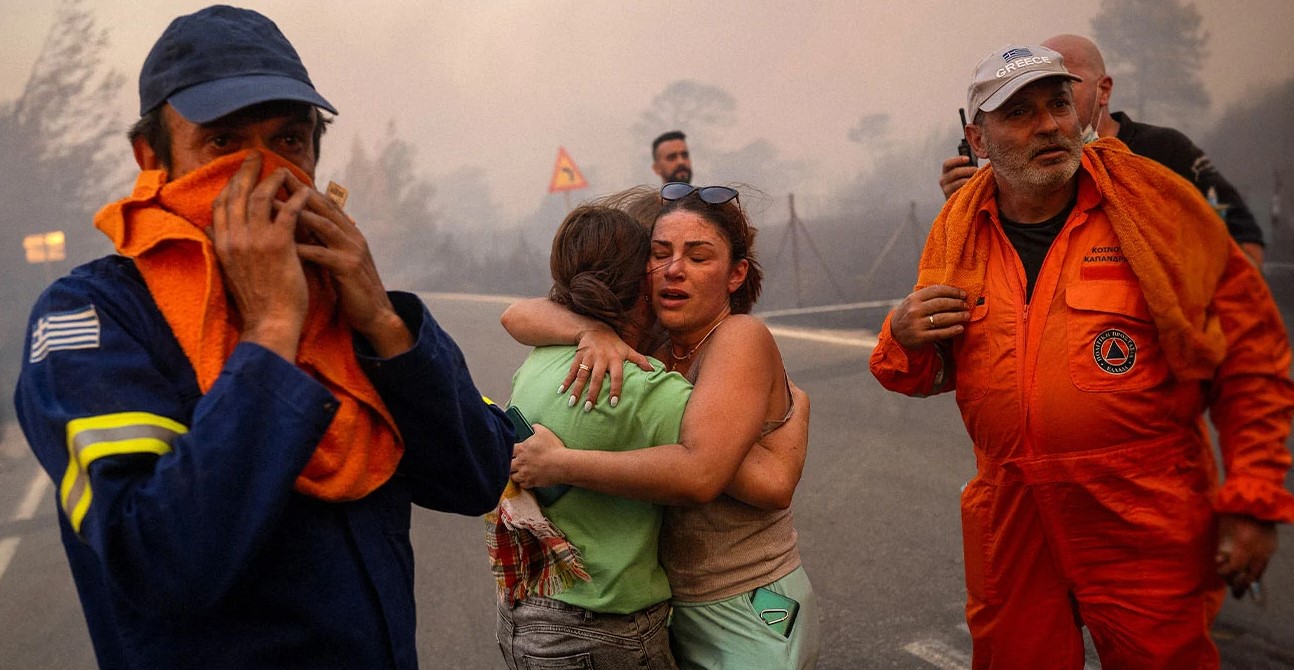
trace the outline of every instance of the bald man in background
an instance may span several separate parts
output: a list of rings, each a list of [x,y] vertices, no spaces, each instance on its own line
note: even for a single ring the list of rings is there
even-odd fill
[[[1261,267],[1264,255],[1264,241],[1262,231],[1236,188],[1221,175],[1204,152],[1179,130],[1134,122],[1123,112],[1109,112],[1108,106],[1114,82],[1107,73],[1101,52],[1091,40],[1078,35],[1062,34],[1048,39],[1041,44],[1062,54],[1067,70],[1081,77],[1082,81],[1073,83],[1074,104],[1083,128],[1085,143],[1101,137],[1116,137],[1135,153],[1149,158],[1167,167],[1193,184],[1214,206],[1226,223],[1228,231],[1250,259]],[[968,165],[969,158],[959,155],[943,161],[940,185],[948,198],[970,179],[977,168]]]

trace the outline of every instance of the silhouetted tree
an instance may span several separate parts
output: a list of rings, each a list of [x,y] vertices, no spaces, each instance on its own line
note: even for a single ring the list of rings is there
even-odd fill
[[[120,190],[126,173],[110,149],[114,141],[126,145],[120,135],[125,125],[116,113],[115,97],[125,78],[101,65],[108,42],[106,31],[97,28],[92,13],[78,0],[65,0],[56,10],[54,22],[19,97],[0,103],[0,155],[5,159],[0,181],[0,253],[0,308],[6,316],[0,329],[0,424],[11,411],[9,396],[20,360],[27,312],[45,283],[45,269],[26,263],[22,240],[28,235],[53,230],[65,231],[67,260],[53,265],[55,274],[110,249],[106,239],[91,227],[92,213]]]
[[[852,129],[848,131],[847,136],[850,141],[861,144],[871,144],[884,141],[890,131],[890,115],[886,113],[865,114]]]
[[[1281,174],[1284,185],[1285,222],[1280,231],[1269,229],[1267,259],[1276,262],[1294,262],[1294,232],[1291,228],[1288,209],[1292,203],[1290,183],[1294,180],[1294,123],[1291,119],[1290,109],[1294,108],[1294,78],[1258,93],[1246,96],[1245,100],[1230,107],[1211,132],[1205,135],[1201,144],[1218,167],[1241,192],[1254,215],[1261,222],[1270,223],[1275,172]]]
[[[794,192],[801,184],[808,168],[804,162],[783,160],[778,150],[769,140],[757,139],[734,151],[728,152],[711,152],[709,163],[705,169],[706,181],[714,183],[734,182],[751,186],[775,198],[784,198],[786,193]]]
[[[847,133],[847,138],[863,148],[865,157],[875,166],[879,165],[878,159],[890,149],[891,116],[887,113],[873,113],[862,116],[856,124]]]
[[[486,232],[495,230],[500,219],[497,205],[492,196],[484,170],[475,166],[465,166],[448,174],[436,177],[436,207],[437,223],[428,258],[415,266],[422,271],[412,275],[410,289],[433,291],[481,291],[475,280],[484,251],[492,245]]]
[[[1202,29],[1202,18],[1193,3],[1176,0],[1103,0],[1100,11],[1091,20],[1094,39],[1102,50],[1108,69],[1115,77],[1115,97],[1131,101],[1132,110],[1140,120],[1150,120],[1155,123],[1190,126],[1209,106],[1210,100],[1200,77],[1200,69],[1207,54],[1208,33]]]
[[[688,145],[695,160],[700,159],[693,167],[706,183],[737,182],[754,186],[769,193],[782,194],[794,189],[805,168],[803,163],[780,160],[777,148],[765,139],[756,139],[732,151],[724,151],[721,130],[736,124],[736,100],[722,88],[690,80],[679,80],[672,83],[653,99],[651,106],[643,112],[633,127],[634,135],[645,150],[652,139],[665,131],[678,129],[688,133]],[[646,176],[648,161],[636,161],[637,172]]]
[[[670,130],[682,130],[690,134],[695,133],[696,137],[689,137],[689,147],[699,144],[703,145],[713,141],[718,130],[732,126],[736,121],[736,100],[727,92],[719,87],[691,80],[679,80],[671,83],[653,99],[651,105],[642,113],[631,130],[641,146],[649,146],[650,141],[661,133]]]
[[[459,168],[448,174],[437,177],[438,186],[436,199],[442,216],[442,227],[452,229],[456,234],[471,235],[478,230],[497,228],[503,223],[503,215],[492,193],[486,173],[480,166],[467,165]]]
[[[351,192],[346,208],[364,233],[383,277],[389,288],[411,288],[439,270],[436,234],[437,215],[432,206],[433,186],[417,175],[414,163],[416,151],[410,143],[398,137],[393,122],[388,124],[386,134],[372,159],[358,138],[354,142],[350,158],[343,172],[343,185]]]

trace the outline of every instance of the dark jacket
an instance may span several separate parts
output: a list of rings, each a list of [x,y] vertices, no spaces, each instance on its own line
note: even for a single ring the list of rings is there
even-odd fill
[[[1110,116],[1120,124],[1117,138],[1126,144],[1132,152],[1152,159],[1172,170],[1190,182],[1207,198],[1212,188],[1218,204],[1227,206],[1223,216],[1230,234],[1238,242],[1265,244],[1262,231],[1236,188],[1221,175],[1204,152],[1182,133],[1175,129],[1134,122],[1123,112],[1114,112]]]
[[[49,288],[34,307],[15,403],[32,451],[60,489],[59,516],[63,540],[100,666],[107,668],[237,667],[242,668],[417,668],[410,504],[468,515],[484,514],[496,503],[507,478],[514,433],[502,412],[482,401],[459,350],[415,296],[392,292],[391,299],[417,340],[413,350],[384,361],[358,350],[356,355],[397,422],[406,448],[396,475],[372,494],[353,502],[329,503],[295,493],[293,483],[333,418],[337,403],[323,385],[279,356],[253,343],[238,344],[209,393],[201,394],[191,366],[131,261],[114,255],[81,266]]]

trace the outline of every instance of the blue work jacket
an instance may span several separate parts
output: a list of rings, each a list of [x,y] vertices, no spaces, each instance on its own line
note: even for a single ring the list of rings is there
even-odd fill
[[[351,502],[326,502],[296,493],[292,485],[332,420],[338,403],[324,386],[288,361],[253,343],[239,343],[209,392],[202,394],[189,362],[130,259],[112,256],[81,266],[51,286],[35,304],[15,400],[20,423],[37,458],[59,488],[59,517],[63,541],[99,663],[103,668],[351,668],[416,668],[413,552],[409,537],[411,505],[474,516],[492,509],[506,483],[514,434],[504,414],[484,401],[472,382],[460,350],[414,295],[392,292],[392,302],[417,340],[410,352],[379,360],[357,338],[356,355],[397,422],[406,448],[395,477],[368,496]]]

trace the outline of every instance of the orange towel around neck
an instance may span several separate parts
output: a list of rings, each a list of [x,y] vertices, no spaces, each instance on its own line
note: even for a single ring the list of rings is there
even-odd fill
[[[1115,138],[1103,138],[1084,147],[1081,167],[1091,176],[1102,196],[1101,205],[1141,286],[1171,369],[1180,381],[1209,379],[1225,356],[1226,344],[1219,320],[1208,308],[1225,268],[1230,240],[1224,224],[1193,186],[1162,165],[1132,153]],[[948,201],[934,223],[920,262],[917,287],[946,283],[964,289],[972,306],[983,292],[989,244],[989,231],[979,224],[978,213],[998,191],[990,165],[981,170]]]
[[[211,204],[243,162],[248,150],[220,158],[168,184],[165,171],[141,171],[131,196],[102,208],[95,218],[95,226],[110,238],[120,254],[134,259],[154,299],[194,369],[202,392],[209,392],[239,340],[237,316],[226,295],[218,260],[204,229],[211,224]],[[404,449],[393,419],[354,355],[351,329],[342,320],[333,284],[321,270],[308,266],[309,307],[295,364],[323,384],[341,403],[327,431],[294,485],[297,491],[323,500],[338,501],[360,499],[386,482],[394,473]],[[308,185],[312,181],[300,170],[272,152],[263,152],[262,179],[276,168],[285,167]]]

